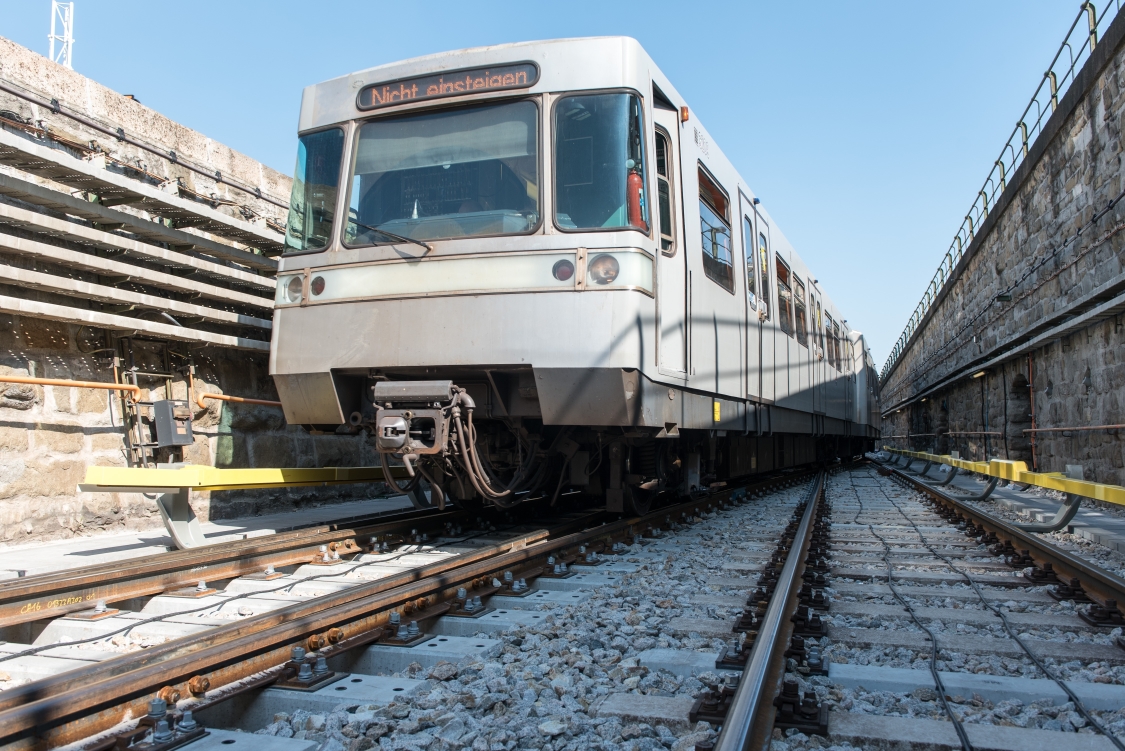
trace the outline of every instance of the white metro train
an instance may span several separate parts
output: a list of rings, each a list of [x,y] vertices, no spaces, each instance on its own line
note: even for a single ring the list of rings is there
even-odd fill
[[[613,37],[508,44],[428,56],[349,74],[304,89],[300,113],[298,158],[274,313],[271,371],[288,421],[319,431],[366,431],[387,465],[406,464],[404,491],[436,503],[511,505],[535,498],[557,499],[576,492],[601,497],[610,511],[643,512],[660,493],[685,493],[746,475],[861,454],[874,444],[878,381],[862,336],[853,330],[683,99],[636,40]]]

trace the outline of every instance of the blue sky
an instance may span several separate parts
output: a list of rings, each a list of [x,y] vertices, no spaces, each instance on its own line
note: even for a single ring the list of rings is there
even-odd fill
[[[680,91],[856,329],[864,332],[881,367],[1079,7],[1077,0],[1018,0],[919,2],[613,2],[609,0],[550,2],[416,2],[196,0],[175,3],[143,0],[76,0],[74,63],[78,71],[281,171],[290,172],[295,152],[295,125],[302,86],[374,65],[450,49],[532,39],[619,34],[638,38]],[[50,0],[0,0],[0,34],[46,55]]]

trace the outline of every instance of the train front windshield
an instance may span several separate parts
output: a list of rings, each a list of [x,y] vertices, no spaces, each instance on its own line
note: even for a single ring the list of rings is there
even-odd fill
[[[368,245],[395,242],[387,233],[422,240],[528,233],[539,225],[539,207],[538,106],[529,100],[369,121],[359,129],[352,170],[345,240],[346,245]]]

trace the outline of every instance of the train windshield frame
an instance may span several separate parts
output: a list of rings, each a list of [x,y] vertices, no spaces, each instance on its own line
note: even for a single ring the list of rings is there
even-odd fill
[[[541,226],[540,106],[535,97],[429,110],[357,122],[348,174],[348,195],[343,244],[348,247],[396,244],[396,240],[382,231],[420,241],[531,234]]]
[[[284,255],[289,255],[324,251],[331,244],[332,238],[345,139],[344,131],[340,126],[300,135],[286,227]]]
[[[554,191],[554,226],[562,232],[583,232],[633,230],[650,236],[646,132],[644,102],[642,96],[631,90],[573,92],[560,94],[554,103],[552,120]]]

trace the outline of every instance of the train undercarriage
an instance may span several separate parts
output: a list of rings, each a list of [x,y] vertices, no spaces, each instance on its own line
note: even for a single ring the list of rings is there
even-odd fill
[[[552,425],[535,416],[501,415],[484,405],[480,389],[458,386],[451,380],[377,380],[367,386],[363,406],[350,414],[350,430],[366,432],[378,452],[390,488],[408,495],[417,506],[510,507],[533,500],[555,506],[580,498],[587,503],[599,498],[609,512],[644,514],[661,501],[716,489],[737,478],[857,456],[870,448],[870,439],[863,436],[793,434],[634,425]]]

